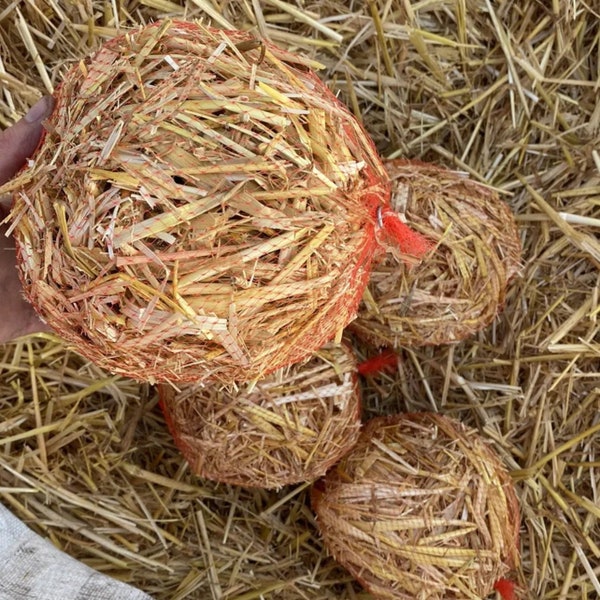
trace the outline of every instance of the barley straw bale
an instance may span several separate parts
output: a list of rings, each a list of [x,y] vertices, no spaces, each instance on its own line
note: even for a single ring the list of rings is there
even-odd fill
[[[247,385],[209,386],[201,384],[159,385],[159,394],[166,420],[178,446],[195,474],[213,480],[251,487],[280,488],[285,485],[315,480],[321,476],[355,445],[361,425],[361,408],[355,359],[351,349],[346,346],[327,345],[307,360],[278,370],[265,378]]]
[[[174,381],[188,380],[217,381],[226,384],[249,380],[305,358],[341,332],[355,314],[376,247],[375,214],[388,202],[389,182],[374,147],[361,125],[313,72],[316,62],[286,51],[247,32],[218,30],[193,23],[166,19],[109,40],[98,51],[69,70],[56,92],[57,102],[44,139],[32,162],[5,190],[14,190],[12,219],[25,294],[49,325],[83,354],[107,370],[143,380]]]
[[[384,163],[392,181],[392,207],[412,224],[434,247],[423,260],[415,264],[406,261],[395,247],[389,246],[385,258],[375,264],[356,320],[351,323],[352,330],[377,345],[394,347],[452,343],[464,339],[490,324],[504,305],[508,283],[519,272],[521,247],[515,220],[509,208],[496,192],[458,172],[417,161],[394,160]]]
[[[495,583],[519,565],[519,508],[514,485],[503,464],[477,432],[443,415],[422,412],[391,415],[372,419],[365,426],[355,447],[323,478],[315,484],[312,496],[319,528],[333,556],[353,574],[376,598],[397,600],[478,599],[491,593]]]

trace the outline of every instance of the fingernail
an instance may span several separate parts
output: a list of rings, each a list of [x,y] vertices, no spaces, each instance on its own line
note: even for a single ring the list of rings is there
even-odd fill
[[[52,112],[54,105],[54,99],[50,96],[45,96],[30,108],[24,118],[29,123],[37,123],[49,116]]]

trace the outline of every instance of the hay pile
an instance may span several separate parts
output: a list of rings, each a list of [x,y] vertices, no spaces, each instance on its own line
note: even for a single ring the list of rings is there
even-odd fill
[[[43,93],[53,89],[64,70],[104,40],[127,27],[160,16],[203,18],[208,24],[252,28],[280,44],[326,64],[322,77],[362,120],[383,156],[425,160],[462,170],[494,187],[516,212],[524,250],[522,275],[509,290],[503,314],[483,332],[457,346],[402,350],[399,373],[364,379],[365,416],[403,410],[436,409],[475,427],[488,436],[516,479],[522,514],[522,567],[516,577],[524,588],[523,597],[571,600],[600,596],[600,527],[598,463],[600,451],[599,337],[600,111],[597,100],[600,42],[597,13],[587,1],[537,3],[521,0],[500,5],[486,0],[352,3],[335,0],[319,3],[272,0],[237,3],[155,0],[73,3],[62,0],[33,0],[27,3],[3,3],[0,12],[0,127],[10,125]],[[55,544],[95,568],[137,585],[159,599],[227,598],[340,599],[369,598],[326,555],[314,528],[303,485],[273,493],[216,485],[190,476],[163,424],[154,390],[101,372],[47,335],[5,346],[0,353],[0,501]],[[361,359],[374,350],[360,345]]]

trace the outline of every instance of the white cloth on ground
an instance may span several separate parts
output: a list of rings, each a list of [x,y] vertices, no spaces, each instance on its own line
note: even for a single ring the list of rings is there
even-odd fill
[[[151,600],[151,597],[139,590],[100,573],[67,555],[36,534],[0,504],[0,600]]]

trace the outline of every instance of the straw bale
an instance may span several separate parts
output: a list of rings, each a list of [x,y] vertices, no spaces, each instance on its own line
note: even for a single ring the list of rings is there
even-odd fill
[[[310,69],[319,64],[240,31],[222,31],[187,22],[167,19],[115,38],[64,75],[43,142],[29,166],[3,190],[14,192],[12,219],[25,294],[48,324],[89,358],[108,370],[143,380],[240,382],[249,380],[306,357],[339,334],[355,314],[375,249],[375,213],[388,201],[389,183],[376,151],[362,127]]]
[[[177,444],[195,474],[217,481],[251,487],[280,488],[284,485],[313,481],[322,475],[355,445],[362,420],[355,357],[347,346],[327,345],[307,360],[278,370],[260,381],[245,385],[209,386],[202,384],[175,385],[159,384],[159,395],[166,420]]]
[[[392,206],[436,247],[417,266],[406,262],[392,246],[384,258],[375,266],[370,277],[368,289],[356,319],[351,326],[353,331],[379,345],[393,347],[450,343],[462,340],[488,325],[503,306],[508,282],[519,270],[520,246],[516,223],[509,209],[496,192],[454,171],[415,161],[394,160],[385,164],[392,183]]]
[[[409,600],[481,598],[491,593],[496,582],[519,564],[518,542],[520,521],[517,497],[510,477],[499,459],[477,433],[454,420],[435,413],[406,413],[371,419],[365,426],[355,447],[322,479],[315,484],[312,497],[319,528],[330,551],[376,598]]]
[[[12,123],[48,89],[40,69],[55,87],[67,70],[110,37],[159,17],[198,18],[211,25],[247,30],[325,64],[319,76],[354,111],[385,157],[418,159],[460,171],[496,190],[516,216],[523,247],[523,270],[508,290],[503,313],[488,327],[456,345],[399,350],[398,371],[363,377],[363,408],[368,415],[434,410],[461,420],[484,434],[516,480],[521,514],[521,566],[515,574],[518,598],[575,600],[600,597],[599,434],[600,397],[598,380],[600,293],[597,257],[600,210],[600,110],[598,102],[598,11],[593,1],[533,2],[526,0],[499,3],[482,0],[409,2],[285,1],[215,2],[211,0],[137,0],[72,2],[67,0],[0,2],[0,128]],[[278,491],[250,490],[198,480],[182,461],[147,386],[109,376],[48,335],[14,343],[0,349],[0,500],[38,532],[89,565],[141,587],[159,600],[251,599],[288,600],[367,600],[371,596],[352,583],[352,577],[327,557],[314,526],[303,485]],[[355,349],[362,360],[377,352],[360,340]],[[22,18],[31,35],[32,46],[17,24]]]

